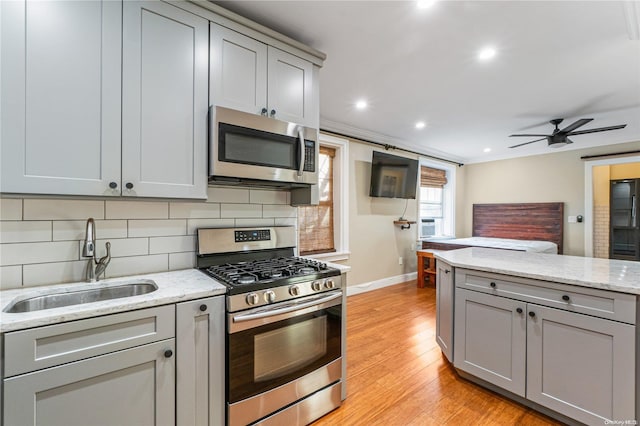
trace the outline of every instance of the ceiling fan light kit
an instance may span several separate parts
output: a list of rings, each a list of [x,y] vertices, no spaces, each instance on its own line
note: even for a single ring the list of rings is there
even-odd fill
[[[513,134],[508,136],[513,137],[538,137],[539,139],[511,146],[508,148],[514,148],[519,147],[547,139],[548,147],[557,148],[573,143],[568,137],[569,136],[584,134],[607,131],[625,128],[627,124],[577,131],[576,129],[594,120],[591,118],[584,118],[576,121],[563,129],[559,129],[559,124],[563,122],[564,119],[560,118],[550,120],[550,123],[556,127],[551,135],[537,134]]]

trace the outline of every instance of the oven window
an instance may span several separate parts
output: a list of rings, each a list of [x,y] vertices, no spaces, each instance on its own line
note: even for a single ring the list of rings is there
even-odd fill
[[[227,387],[227,402],[234,403],[259,394],[295,380],[324,366],[341,357],[341,304],[334,306],[310,313],[234,333],[228,334],[227,357],[228,368]]]
[[[321,316],[282,328],[259,334],[254,337],[254,381],[259,382],[282,376],[295,371],[301,367],[309,364],[325,355],[327,351],[327,325],[326,316]]]
[[[221,161],[255,165],[276,167],[296,170],[298,146],[297,138],[289,136],[281,135],[225,124],[220,124],[219,142],[220,146],[219,156]]]

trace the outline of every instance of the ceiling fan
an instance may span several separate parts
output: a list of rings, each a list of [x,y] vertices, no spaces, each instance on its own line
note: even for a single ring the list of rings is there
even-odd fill
[[[556,127],[551,135],[537,134],[513,134],[509,137],[541,137],[538,139],[508,147],[510,148],[514,148],[547,139],[549,147],[558,147],[573,143],[568,137],[569,136],[606,131],[625,128],[627,124],[605,127],[597,128],[579,131],[574,131],[578,128],[588,123],[594,119],[590,118],[586,118],[578,120],[561,130],[557,126],[564,120],[561,118],[550,120],[550,123]]]

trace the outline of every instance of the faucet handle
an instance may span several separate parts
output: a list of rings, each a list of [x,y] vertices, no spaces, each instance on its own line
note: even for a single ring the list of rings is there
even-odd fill
[[[106,255],[99,259],[95,268],[95,275],[96,279],[99,279],[101,274],[105,272],[107,267],[110,262],[111,258],[111,255],[110,250],[111,246],[110,242],[106,242],[105,246],[106,248]]]

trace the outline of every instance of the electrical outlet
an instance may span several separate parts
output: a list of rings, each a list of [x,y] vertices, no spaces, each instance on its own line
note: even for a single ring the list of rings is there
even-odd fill
[[[398,264],[401,265],[403,264],[403,257],[399,257],[398,260]]]

